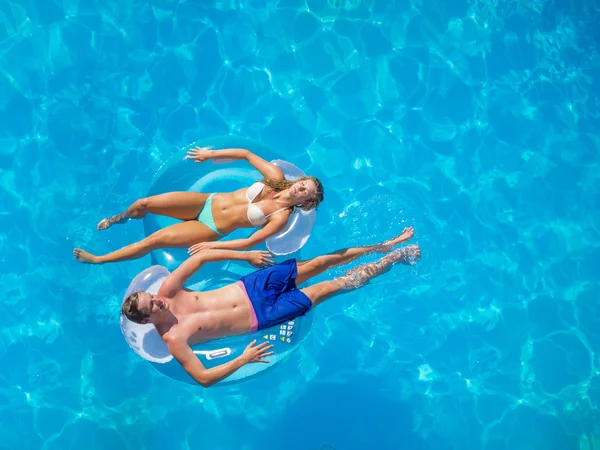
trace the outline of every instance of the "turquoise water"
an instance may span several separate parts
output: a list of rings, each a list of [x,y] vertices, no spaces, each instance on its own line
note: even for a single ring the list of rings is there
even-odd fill
[[[592,1],[330,1],[11,0],[0,3],[0,224],[2,297],[0,322],[0,448],[13,449],[388,449],[600,449],[600,312],[597,268],[600,262],[600,166],[598,127],[600,112],[599,11]],[[172,153],[195,140],[225,133],[257,139],[326,183],[326,200],[319,212],[315,232],[303,250],[306,257],[342,247],[383,241],[412,224],[424,256],[415,268],[398,267],[361,290],[332,300],[315,312],[313,330],[295,356],[260,378],[226,389],[199,389],[165,378],[128,348],[119,329],[118,308],[129,281],[150,263],[150,258],[93,268],[75,262],[70,254],[76,245],[101,254],[144,237],[141,221],[97,232],[95,223],[148,193],[153,176]]]

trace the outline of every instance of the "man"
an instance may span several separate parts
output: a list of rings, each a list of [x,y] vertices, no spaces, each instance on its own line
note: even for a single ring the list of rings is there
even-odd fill
[[[414,264],[420,257],[420,248],[414,244],[392,252],[395,246],[410,239],[413,235],[413,227],[408,227],[400,235],[381,244],[344,249],[304,261],[288,260],[276,265],[270,258],[270,253],[261,251],[205,250],[190,257],[166,277],[156,295],[140,292],[131,294],[122,305],[122,312],[132,321],[138,323],[152,323],[174,357],[195,381],[206,388],[224,379],[246,364],[257,362],[268,362],[265,358],[274,353],[268,351],[273,347],[267,342],[255,346],[256,339],[248,345],[242,355],[233,360],[207,370],[190,348],[195,344],[224,337],[243,334],[282,323],[304,314],[327,299],[341,292],[361,287],[371,279],[389,270],[394,263]],[[198,292],[185,289],[184,284],[204,263],[226,259],[247,261],[254,266],[263,268],[243,277],[237,282],[212,291]],[[359,257],[374,252],[386,254],[380,260],[360,266],[335,279],[321,282],[298,290],[298,285],[334,266],[345,264]]]

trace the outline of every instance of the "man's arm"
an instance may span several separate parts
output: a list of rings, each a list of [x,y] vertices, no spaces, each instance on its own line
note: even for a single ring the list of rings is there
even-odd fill
[[[186,260],[175,270],[167,276],[160,289],[160,295],[173,296],[181,289],[189,278],[207,262],[211,262],[225,260],[240,260],[249,261],[251,256],[252,252],[245,252],[229,250],[215,249],[207,249],[193,255]]]
[[[188,374],[198,383],[204,387],[208,387],[229,376],[246,364],[244,355],[241,355],[229,362],[210,369],[206,369],[190,347],[186,342],[176,341],[167,344],[170,352],[173,356],[181,365]]]
[[[180,340],[171,340],[167,339],[167,345],[172,355],[181,365],[194,380],[204,387],[208,387],[226,378],[243,366],[251,362],[269,362],[261,358],[274,354],[268,351],[274,346],[267,341],[254,347],[256,339],[248,345],[242,355],[224,364],[216,366],[210,369],[206,369],[187,343]]]

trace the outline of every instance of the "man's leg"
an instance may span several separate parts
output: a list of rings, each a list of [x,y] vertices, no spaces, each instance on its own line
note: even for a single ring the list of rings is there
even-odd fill
[[[375,252],[388,253],[397,245],[410,239],[414,233],[413,227],[408,227],[403,230],[402,234],[383,243],[367,246],[342,249],[331,253],[313,258],[309,260],[297,262],[297,271],[296,284],[299,285],[303,282],[335,266],[346,264],[361,256]]]
[[[337,279],[321,282],[309,287],[300,290],[309,297],[314,307],[333,296],[349,290],[353,290],[362,287],[372,279],[384,273],[388,272],[393,265],[399,262],[408,265],[415,264],[420,257],[420,248],[416,245],[411,245],[388,254],[376,262],[365,264],[349,271],[345,274]]]

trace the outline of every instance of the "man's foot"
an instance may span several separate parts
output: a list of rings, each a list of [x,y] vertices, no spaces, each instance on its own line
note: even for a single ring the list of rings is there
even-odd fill
[[[401,243],[405,242],[409,240],[413,237],[414,233],[414,227],[406,227],[400,235],[394,238],[388,240],[383,243],[378,245],[375,250],[379,253],[388,253],[396,246]]]
[[[90,253],[82,249],[76,248],[75,248],[73,252],[74,258],[80,262],[85,263],[98,264],[98,258]]]
[[[382,261],[389,261],[393,264],[400,262],[406,265],[415,265],[420,258],[421,254],[420,249],[418,245],[409,245],[397,251],[391,253],[382,258]]]
[[[117,215],[110,218],[106,218],[102,220],[98,223],[97,228],[99,230],[105,230],[112,226],[114,223],[120,224],[124,223],[129,219],[121,214],[119,215]]]

